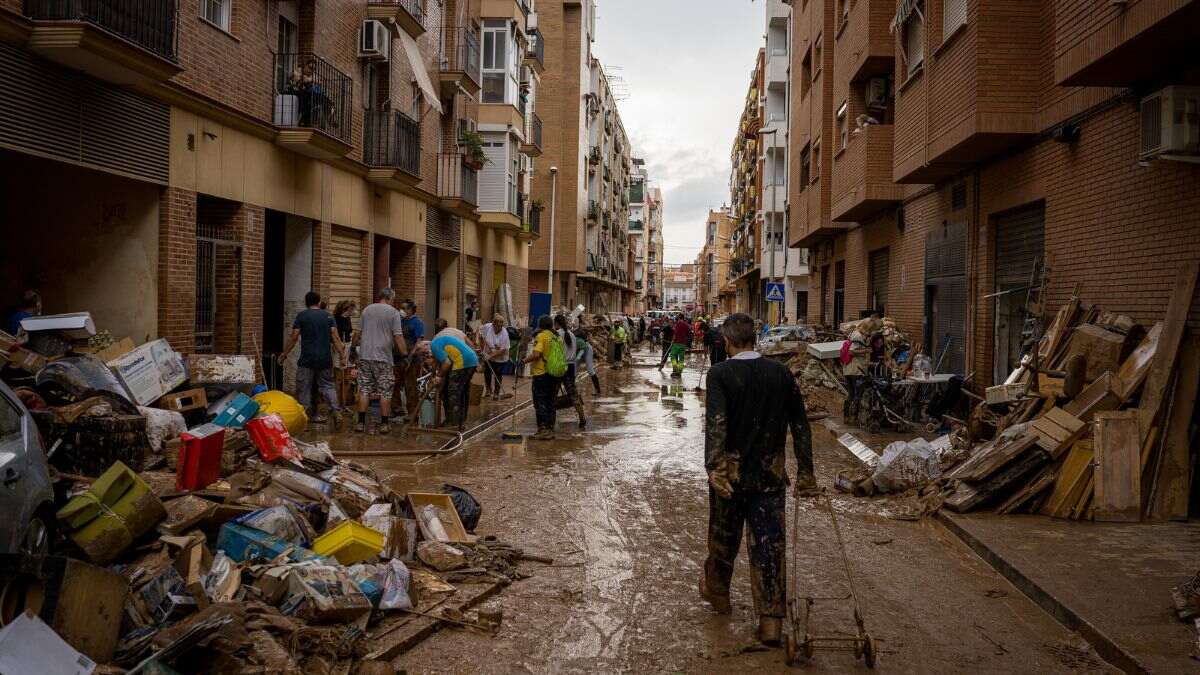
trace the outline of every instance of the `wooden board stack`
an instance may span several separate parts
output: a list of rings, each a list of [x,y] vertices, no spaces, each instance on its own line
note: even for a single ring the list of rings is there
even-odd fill
[[[1070,519],[1093,519],[1099,521],[1186,520],[1198,480],[1200,458],[1189,434],[1200,392],[1200,334],[1189,332],[1186,324],[1200,269],[1200,264],[1190,262],[1179,269],[1163,321],[1145,330],[1126,317],[1083,306],[1076,296],[1063,306],[1044,332],[1037,351],[1042,371],[1062,371],[1086,365],[1086,384],[1070,399],[1061,379],[1040,372],[1036,388],[1027,373],[1023,380],[1030,383],[1028,395],[1004,409],[993,405],[989,417],[1000,420],[994,439],[978,445],[961,464],[946,473],[949,490],[943,505],[959,513],[993,507],[999,513],[1028,512]]]

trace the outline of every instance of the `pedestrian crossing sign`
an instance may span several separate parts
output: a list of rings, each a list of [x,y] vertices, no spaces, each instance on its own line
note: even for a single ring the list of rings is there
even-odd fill
[[[780,282],[767,282],[765,298],[768,302],[785,302],[785,292],[784,283]]]

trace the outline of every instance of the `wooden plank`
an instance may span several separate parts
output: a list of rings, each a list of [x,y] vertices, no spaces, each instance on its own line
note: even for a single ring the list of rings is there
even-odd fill
[[[1122,403],[1129,400],[1143,382],[1154,360],[1163,329],[1163,322],[1157,322],[1150,329],[1139,345],[1126,359],[1117,373],[1116,392]]]
[[[1074,520],[1079,520],[1086,512],[1092,501],[1094,490],[1094,475],[1089,467],[1088,473],[1089,475],[1087,482],[1082,492],[1082,496],[1072,509],[1069,517]]]
[[[997,514],[1007,514],[1019,509],[1031,501],[1054,484],[1056,479],[1056,472],[1051,468],[1033,476],[1022,489],[1016,492],[997,509]]]
[[[1075,417],[1084,422],[1090,422],[1093,414],[1100,411],[1116,409],[1121,401],[1115,391],[1117,379],[1111,372],[1107,372],[1085,387],[1077,397],[1063,406],[1063,411]]]
[[[1067,503],[1068,496],[1075,488],[1078,483],[1090,480],[1092,472],[1093,450],[1091,440],[1080,440],[1075,443],[1065,459],[1056,479],[1053,492],[1041,510],[1043,514],[1054,516],[1062,512]],[[1075,502],[1071,502],[1069,506],[1074,506]]]
[[[1195,409],[1200,381],[1200,336],[1193,334],[1188,336],[1180,351],[1178,375],[1163,428],[1161,451],[1148,514],[1151,520],[1187,520],[1191,477],[1190,472],[1190,449],[1188,440],[1188,428]]]
[[[1095,478],[1094,513],[1096,521],[1123,522],[1137,522],[1141,517],[1141,469],[1138,415],[1137,411],[1112,411],[1096,415],[1094,444],[1095,460]]]
[[[1057,459],[1067,452],[1078,438],[1082,435],[1086,428],[1084,423],[1059,408],[1051,408],[1046,414],[1036,420],[1033,425],[1033,431],[1039,436],[1039,445]]]
[[[969,484],[961,481],[955,492],[944,503],[950,510],[961,513],[969,511],[998,501],[1001,496],[1009,494],[1035,473],[1050,462],[1050,456],[1039,448],[1029,446],[1028,450],[983,482]]]
[[[985,455],[975,462],[973,466],[957,475],[961,480],[973,481],[977,482],[985,479],[1022,454],[1036,443],[1037,439],[1036,435],[1027,433],[1009,442],[997,444]]]
[[[1200,268],[1200,262],[1181,265],[1177,272],[1173,290],[1167,308],[1162,335],[1140,399],[1138,417],[1143,439],[1158,417],[1160,407],[1167,394],[1168,381],[1176,364],[1180,345],[1184,335],[1186,321]]]
[[[391,660],[411,649],[438,630],[445,622],[431,617],[419,616],[388,635],[376,646],[375,650],[365,656],[363,660]],[[458,602],[446,602],[447,607],[461,611],[471,608],[498,593],[502,587],[500,583],[491,583],[475,589]]]

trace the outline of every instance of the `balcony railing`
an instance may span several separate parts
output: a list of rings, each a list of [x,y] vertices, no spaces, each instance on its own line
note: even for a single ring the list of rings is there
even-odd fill
[[[629,222],[628,229],[631,231],[639,232],[644,230],[645,225],[644,221],[638,220],[630,220]]]
[[[587,219],[594,220],[598,219],[600,212],[600,205],[594,200],[589,201],[589,205],[587,213]]]
[[[543,124],[541,118],[535,113],[531,114],[530,131],[530,139],[531,144],[539,148],[542,146]]]
[[[320,57],[310,53],[282,53],[275,56],[275,81],[273,107],[273,121],[276,126],[312,128],[349,143],[351,131],[352,79]]]
[[[540,65],[544,66],[545,42],[543,38],[540,34],[531,36],[531,42],[527,52],[528,56],[532,57]]]
[[[107,32],[133,43],[170,61],[177,61],[177,0],[24,0],[24,10],[26,15],[37,21],[66,21],[90,23]]]
[[[445,52],[440,60],[440,70],[444,72],[464,72],[474,81],[477,86],[481,83],[481,70],[480,49],[478,39],[468,28],[450,29],[446,37]]]
[[[420,177],[420,124],[402,112],[394,111],[367,111],[364,118],[364,161],[368,166],[397,168],[415,177]]]
[[[529,218],[526,224],[525,230],[534,235],[540,236],[540,216],[542,209],[535,206],[530,208],[529,214]]]
[[[525,211],[525,195],[519,191],[516,190],[515,199],[510,200],[511,206],[510,213],[518,217],[518,219],[523,219]]]
[[[421,5],[421,0],[367,0],[368,7],[377,7],[398,8],[404,10],[419,25],[424,26],[424,17]]]
[[[478,175],[476,171],[463,163],[463,153],[452,152],[439,154],[438,196],[444,199],[450,199],[461,200],[473,205],[478,205]]]

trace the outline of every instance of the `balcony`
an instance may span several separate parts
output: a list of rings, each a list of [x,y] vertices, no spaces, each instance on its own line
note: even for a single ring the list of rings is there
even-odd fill
[[[889,207],[897,205],[903,196],[903,188],[892,181],[893,125],[867,125],[850,135],[846,149],[834,158],[832,177],[832,206],[831,215],[833,221],[856,222],[862,221]]]
[[[525,133],[525,117],[520,108],[518,103],[507,103],[479,102],[477,119],[478,125],[486,125],[490,128],[496,127],[505,128],[523,138]]]
[[[535,113],[531,113],[528,117],[528,123],[525,132],[525,141],[520,148],[521,152],[532,157],[537,157],[542,155],[542,144],[543,124],[541,118]]]
[[[784,213],[786,210],[787,188],[782,182],[776,185],[770,185],[764,186],[762,209],[765,213]]]
[[[273,123],[279,130],[276,136],[276,144],[295,152],[318,159],[332,159],[345,156],[352,150],[351,139],[352,79],[325,60],[311,53],[282,53],[275,56],[274,62]]]
[[[644,231],[645,223],[641,220],[630,220],[628,224],[628,230],[631,232],[640,232]]]
[[[527,5],[521,0],[481,0],[479,8],[479,16],[488,19],[509,19],[515,22],[518,27],[523,33],[526,29],[526,17],[529,12]]]
[[[786,50],[781,49],[773,50],[767,59],[766,70],[766,82],[768,88],[779,88],[786,87],[788,83],[789,59]]]
[[[439,153],[438,166],[438,194],[440,207],[462,217],[474,219],[477,217],[476,208],[478,201],[478,175],[476,170],[465,165],[462,152]]]
[[[479,93],[481,86],[481,64],[478,38],[471,31],[461,28],[447,28],[443,53],[439,59],[439,78],[443,96],[453,97],[460,86],[470,94],[475,95]]]
[[[849,76],[851,82],[859,82],[868,78],[892,75],[894,67],[897,36],[890,33],[889,26],[896,9],[896,2],[892,0],[859,0],[852,4],[836,45],[835,61],[850,63]]]
[[[536,239],[540,237],[540,217],[542,209],[536,206],[530,206],[528,219],[523,224],[522,231],[518,234],[519,238],[526,240]]]
[[[590,199],[586,215],[586,219],[594,223],[600,218],[600,207],[598,202]]]
[[[177,0],[25,0],[24,12],[34,23],[27,42],[30,50],[49,60],[112,83],[126,85],[165,82],[182,70],[177,61]]]
[[[599,146],[592,146],[589,152],[588,159],[589,164],[595,166],[600,164],[602,159],[601,151]]]
[[[1194,70],[1196,62],[1196,45],[1200,39],[1200,4],[1186,0],[1140,0],[1136,2],[1108,2],[1090,6],[1059,0],[1052,3],[1054,26],[1054,78],[1057,85],[1134,87],[1162,77],[1166,73]]]
[[[545,41],[540,33],[535,33],[530,36],[530,43],[524,57],[523,64],[531,68],[540,75],[544,72],[544,67]]]
[[[364,115],[364,140],[363,151],[364,163],[369,167],[368,180],[383,186],[402,190],[416,185],[420,180],[420,124],[405,114],[397,111],[367,111]]]
[[[367,0],[367,18],[386,22],[393,21],[403,30],[414,39],[419,37],[426,32],[421,0]]]

